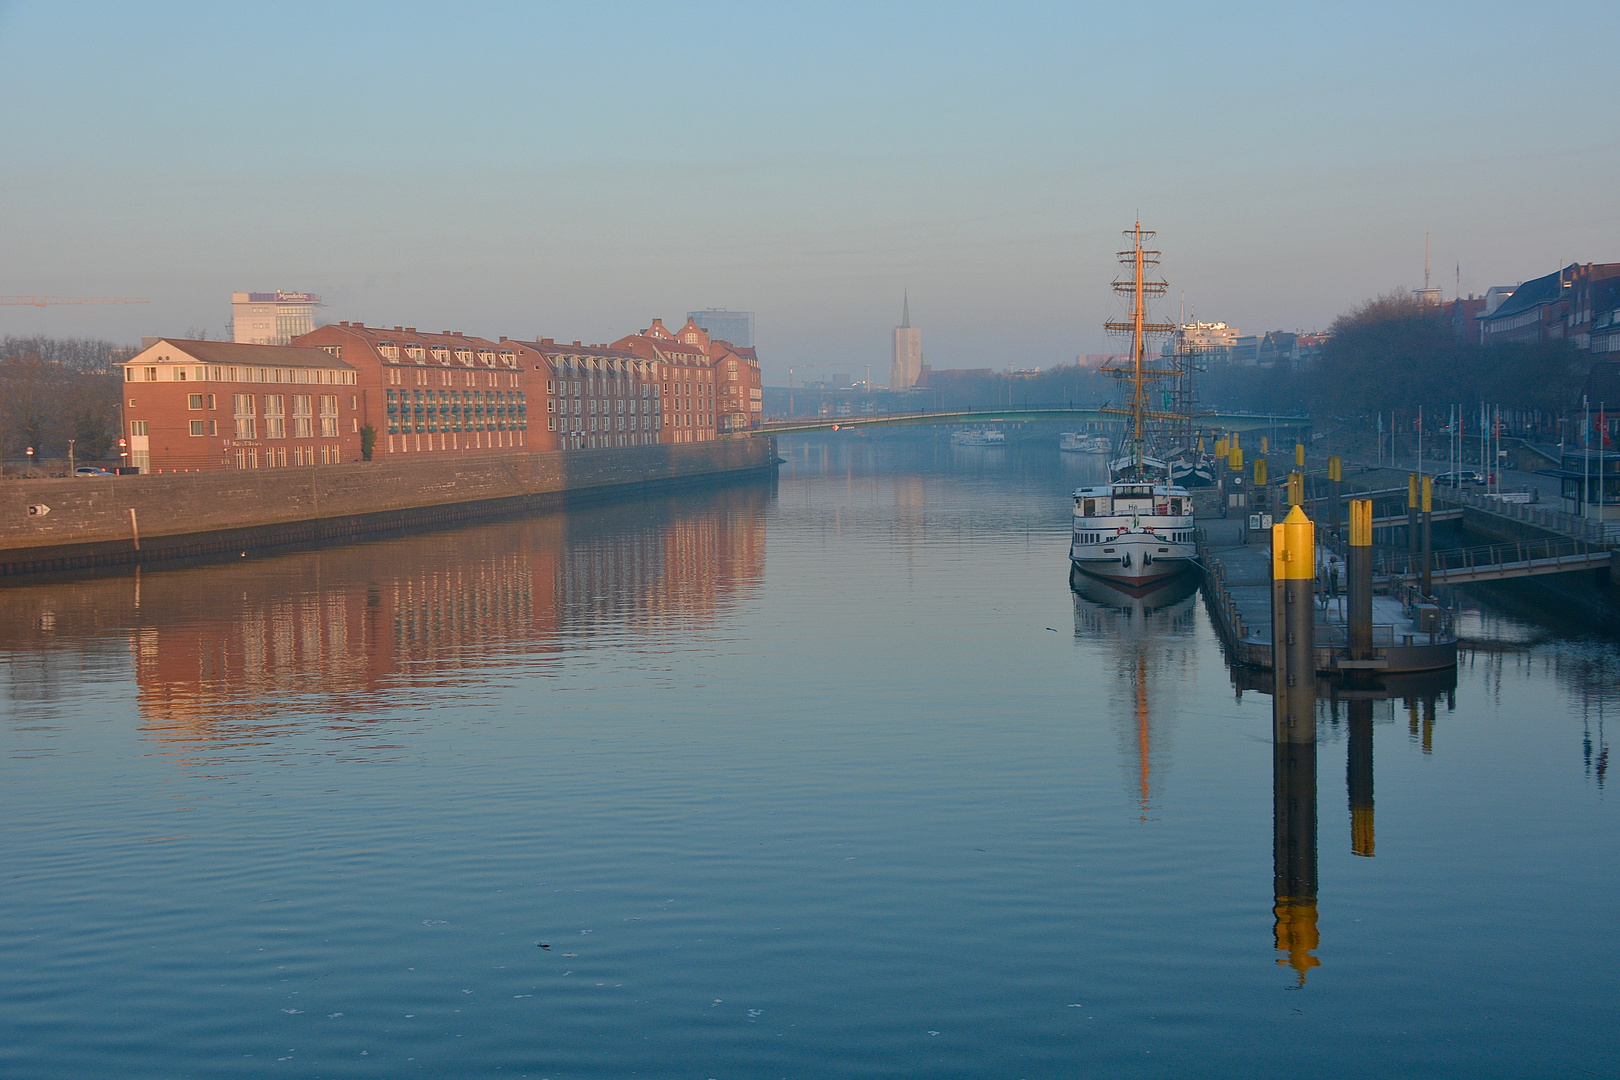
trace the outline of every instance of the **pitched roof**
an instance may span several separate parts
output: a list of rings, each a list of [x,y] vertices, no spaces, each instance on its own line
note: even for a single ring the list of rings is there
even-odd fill
[[[1560,270],[1536,279],[1524,282],[1495,311],[1484,317],[1485,321],[1493,321],[1518,315],[1539,306],[1557,301],[1561,297],[1567,270]]]
[[[207,364],[276,367],[310,367],[352,369],[352,365],[345,363],[323,349],[291,346],[258,345],[216,341],[205,341],[165,337],[132,358],[132,362],[147,353],[166,344],[199,362]]]

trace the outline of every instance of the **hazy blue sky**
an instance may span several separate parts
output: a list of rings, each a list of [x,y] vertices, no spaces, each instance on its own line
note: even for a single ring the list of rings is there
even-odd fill
[[[0,333],[96,334],[125,340],[199,326],[222,333],[232,290],[313,289],[327,298],[326,319],[602,341],[706,305],[755,310],[768,380],[783,382],[788,362],[815,372],[885,371],[903,288],[935,367],[1053,364],[1112,347],[1102,332],[1118,235],[1137,216],[1160,233],[1172,298],[1248,331],[1323,327],[1344,307],[1394,286],[1421,284],[1424,232],[1432,232],[1437,283],[1450,293],[1459,260],[1464,293],[1540,275],[1570,261],[1620,261],[1619,4],[956,5],[274,4],[0,3],[0,172],[7,198],[0,240],[0,294],[142,295],[147,307],[0,308]]]

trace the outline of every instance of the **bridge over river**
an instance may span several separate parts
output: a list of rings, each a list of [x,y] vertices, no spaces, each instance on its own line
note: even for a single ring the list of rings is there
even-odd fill
[[[1058,422],[1075,426],[1124,423],[1124,416],[1097,408],[1073,407],[1055,404],[1024,406],[996,410],[930,411],[854,416],[839,416],[768,421],[751,433],[759,435],[789,434],[911,425],[951,425],[982,426],[1007,423]],[[1312,422],[1309,416],[1289,416],[1274,414],[1216,413],[1195,417],[1195,424],[1199,429],[1242,432],[1259,431],[1308,432]]]

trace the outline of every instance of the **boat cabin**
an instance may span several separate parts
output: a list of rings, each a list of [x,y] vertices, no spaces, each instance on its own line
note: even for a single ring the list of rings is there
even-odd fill
[[[1166,485],[1118,483],[1113,485],[1079,489],[1074,492],[1076,514],[1085,517],[1122,515],[1134,514],[1140,516],[1179,516],[1192,514],[1192,499],[1185,489]]]

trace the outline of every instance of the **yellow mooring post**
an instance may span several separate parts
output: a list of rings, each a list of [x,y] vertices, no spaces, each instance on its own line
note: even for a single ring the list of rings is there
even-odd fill
[[[1431,597],[1432,590],[1432,478],[1425,475],[1422,479],[1421,496],[1422,531],[1421,547],[1422,567],[1421,586],[1424,597]]]
[[[1306,463],[1305,447],[1303,443],[1296,443],[1295,448],[1295,464],[1297,468],[1303,469]]]
[[[1228,456],[1229,444],[1225,437],[1217,438],[1214,444],[1214,456],[1217,458],[1224,458]]]
[[[1241,472],[1243,465],[1243,452],[1240,447],[1234,446],[1229,451],[1229,455],[1228,459],[1231,470],[1235,472]]]
[[[1369,499],[1352,499],[1349,505],[1349,540],[1347,549],[1348,637],[1350,659],[1354,661],[1369,661],[1373,659],[1372,632],[1373,560],[1373,501]]]
[[[1300,507],[1304,502],[1304,474],[1297,472],[1291,472],[1288,477],[1288,500],[1291,506]]]
[[[1315,526],[1297,504],[1272,531],[1272,643],[1274,690],[1274,932],[1279,964],[1294,968],[1302,984],[1307,971],[1320,963],[1311,953],[1320,944],[1317,923],[1317,863],[1314,606]]]
[[[1329,503],[1328,526],[1331,535],[1337,540],[1341,535],[1342,510],[1340,485],[1342,478],[1341,460],[1337,455],[1328,457]]]
[[[1266,435],[1260,435],[1260,453],[1264,455],[1269,453],[1268,438]]]
[[[1408,527],[1409,552],[1415,561],[1419,548],[1419,515],[1421,479],[1419,473],[1409,473],[1408,492]]]

